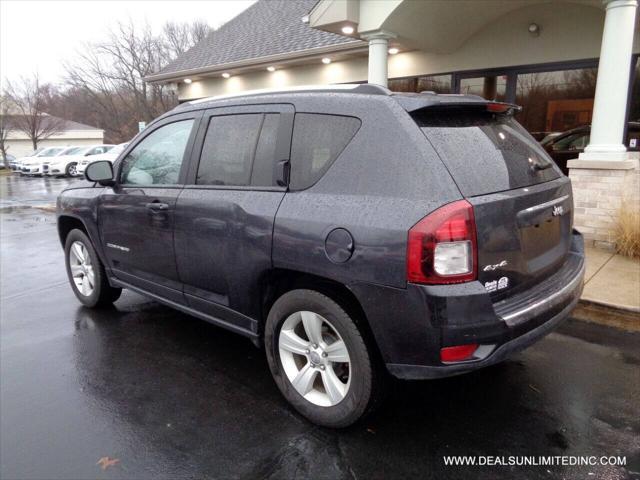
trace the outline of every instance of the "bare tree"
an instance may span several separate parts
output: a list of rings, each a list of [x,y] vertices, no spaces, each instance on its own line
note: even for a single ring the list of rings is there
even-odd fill
[[[38,148],[38,143],[58,133],[64,129],[65,123],[62,119],[48,115],[44,110],[45,100],[44,89],[40,82],[37,72],[31,78],[21,77],[18,83],[7,81],[4,95],[15,110],[15,115],[11,116],[11,123],[15,129],[26,134],[31,141],[34,150]]]
[[[189,23],[181,23],[169,22],[165,23],[162,32],[163,50],[162,48],[163,58],[163,63],[165,64],[184,53],[209,35],[213,30],[206,22],[199,20]]]
[[[185,24],[167,23],[159,35],[154,34],[148,25],[135,24],[130,20],[117,25],[110,33],[106,41],[85,45],[74,61],[66,65],[67,76],[66,109],[72,108],[74,98],[82,98],[84,105],[90,105],[90,109],[80,116],[74,115],[74,119],[81,121],[92,114],[97,120],[90,123],[104,129],[106,138],[114,143],[129,140],[137,131],[138,121],[149,121],[177,105],[177,99],[171,89],[164,85],[145,83],[143,78],[157,71],[164,65],[208,35],[211,30],[207,23],[199,22]]]
[[[9,148],[8,143],[7,145],[8,136],[12,129],[12,127],[8,102],[4,97],[0,96],[0,153],[2,157],[5,167],[8,167],[7,153]]]

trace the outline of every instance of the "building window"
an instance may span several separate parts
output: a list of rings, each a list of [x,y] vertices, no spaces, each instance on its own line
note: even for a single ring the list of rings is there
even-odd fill
[[[529,132],[542,136],[547,133],[554,132],[562,132],[591,122],[597,75],[597,68],[584,68],[577,69],[519,74],[517,78],[516,103],[524,108],[516,117]]]
[[[477,95],[489,100],[501,101],[505,101],[507,88],[507,79],[506,75],[487,75],[477,77],[460,79],[460,93]]]
[[[388,88],[393,91],[398,92],[407,92],[416,93],[428,91],[432,91],[436,93],[452,93],[452,88],[451,75],[434,75],[430,76],[423,76],[394,79],[390,79],[388,82]]]
[[[437,93],[456,93],[477,95],[489,100],[511,102],[522,106],[522,111],[517,114],[516,118],[537,140],[541,140],[550,133],[567,131],[573,128],[591,123],[597,78],[597,60],[582,60],[564,64],[542,64],[529,66],[497,68],[480,71],[456,72],[449,74],[390,79],[388,85],[390,90],[398,92],[412,92],[433,91]],[[634,59],[634,68],[628,115],[628,121],[640,122],[640,57],[636,55]]]

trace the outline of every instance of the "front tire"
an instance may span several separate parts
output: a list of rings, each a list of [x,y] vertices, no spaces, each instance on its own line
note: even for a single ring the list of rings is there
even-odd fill
[[[73,291],[80,302],[84,305],[91,308],[110,304],[117,300],[120,296],[122,289],[113,287],[109,284],[104,267],[97,255],[91,241],[85,233],[78,229],[73,229],[67,236],[65,243],[65,254],[67,275]]]
[[[317,291],[300,289],[283,294],[274,304],[269,313],[265,328],[265,338],[267,358],[276,384],[289,403],[300,413],[311,421],[321,426],[337,428],[349,426],[368,413],[374,403],[374,397],[378,390],[378,375],[370,352],[355,322],[335,301]]]
[[[73,163],[68,164],[65,170],[65,175],[68,177],[75,177],[77,174],[77,163],[75,162],[71,162]]]

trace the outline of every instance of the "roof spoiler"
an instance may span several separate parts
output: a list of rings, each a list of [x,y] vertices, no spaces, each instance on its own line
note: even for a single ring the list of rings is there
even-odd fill
[[[421,94],[419,95],[394,95],[395,98],[408,113],[413,113],[420,110],[431,108],[466,107],[484,107],[488,112],[511,115],[522,110],[521,106],[510,103],[485,100],[481,97],[473,95],[456,95],[428,94]]]

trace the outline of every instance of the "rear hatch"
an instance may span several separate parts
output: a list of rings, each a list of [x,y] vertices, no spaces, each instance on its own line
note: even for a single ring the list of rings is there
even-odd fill
[[[496,301],[525,289],[549,276],[565,261],[570,247],[573,211],[570,182],[560,172],[546,152],[510,114],[490,112],[485,105],[451,105],[428,107],[411,114],[446,166],[464,197],[473,205],[477,231],[478,257],[478,278]]]

